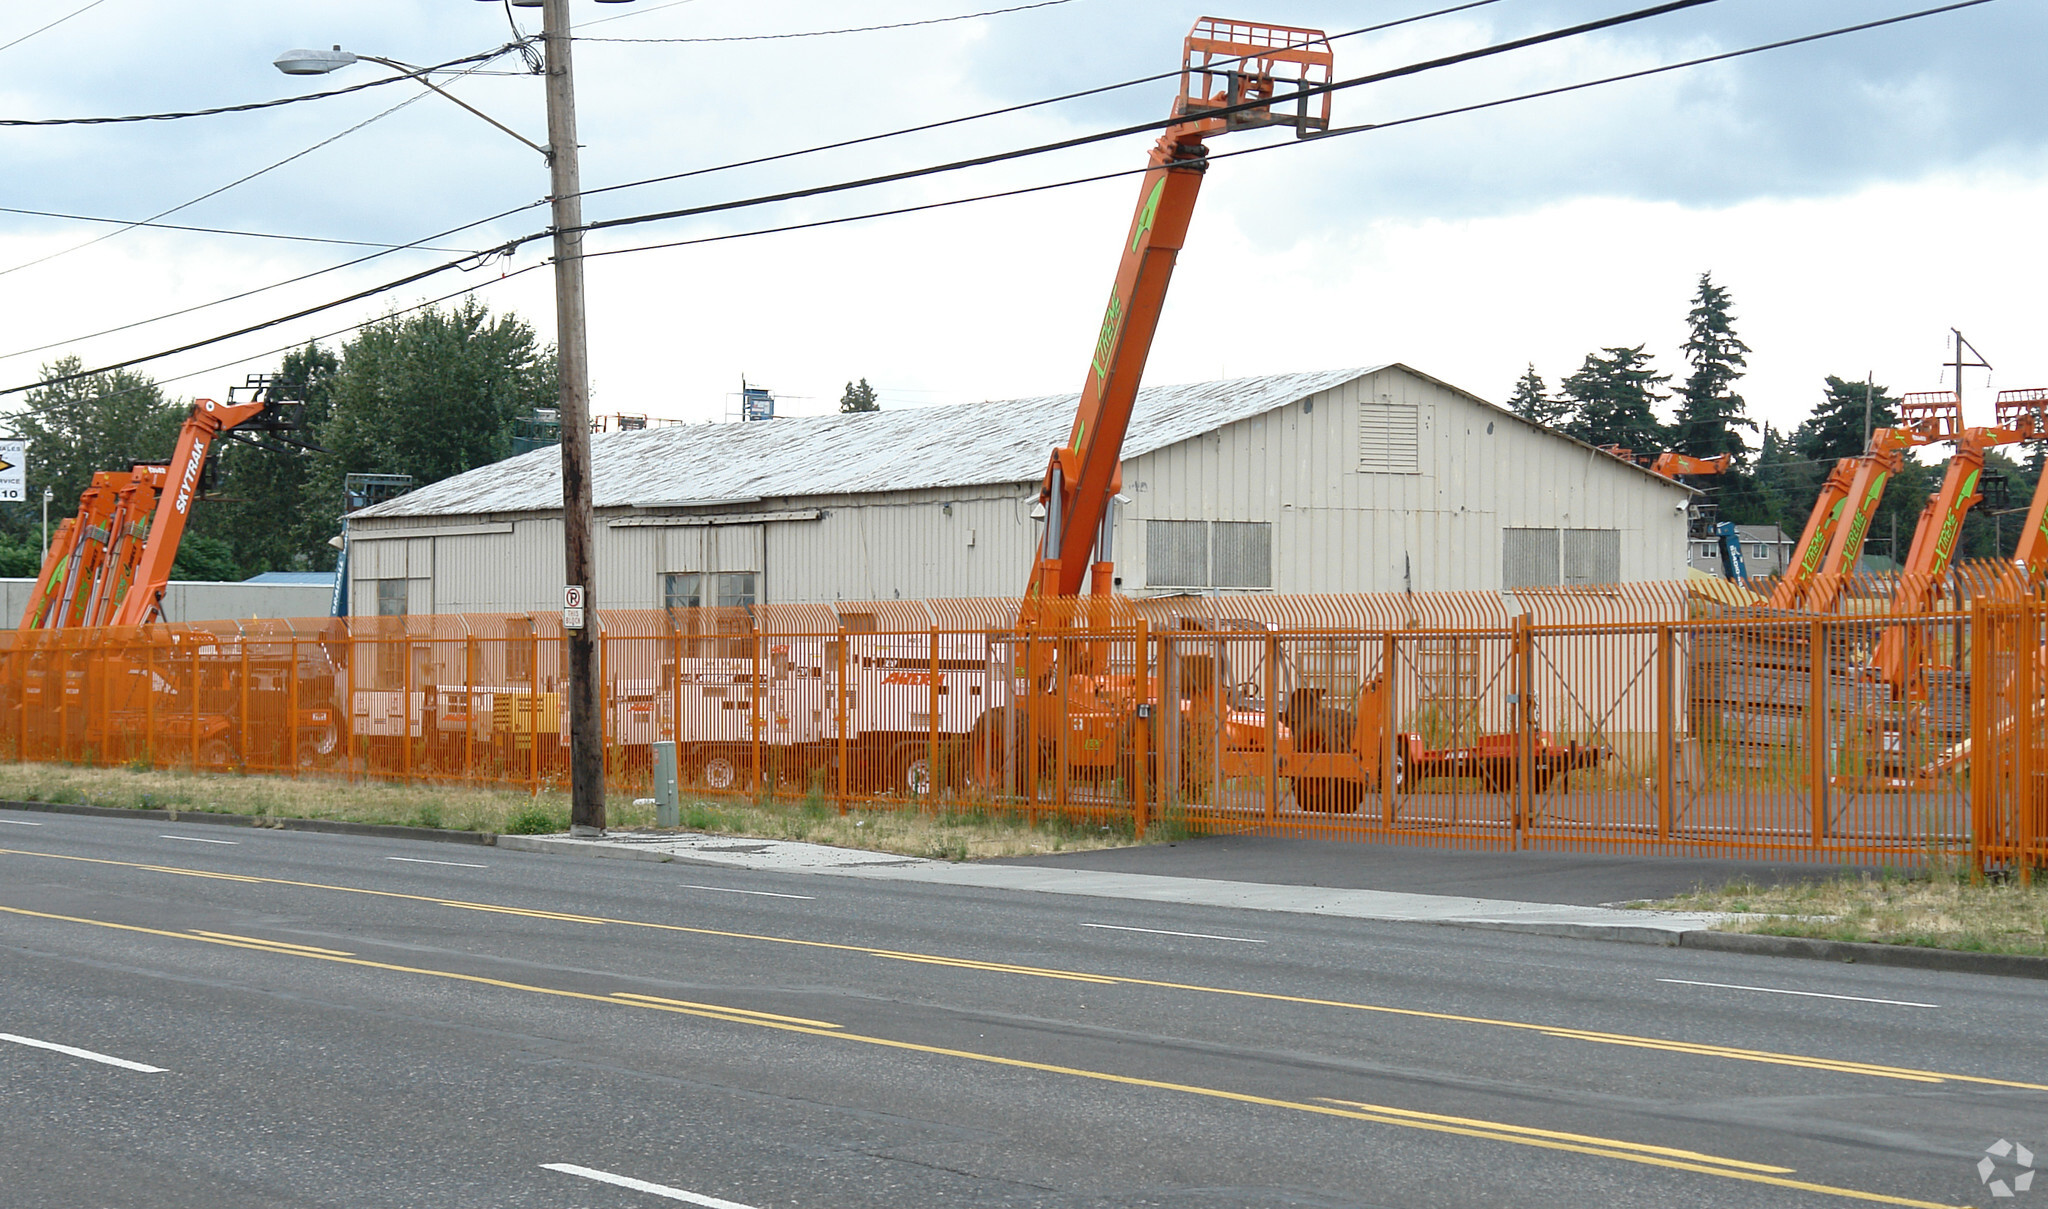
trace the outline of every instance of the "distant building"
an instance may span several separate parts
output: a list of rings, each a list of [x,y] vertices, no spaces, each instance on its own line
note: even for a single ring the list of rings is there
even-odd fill
[[[1753,578],[1762,578],[1781,574],[1790,563],[1798,539],[1775,525],[1737,525],[1741,538],[1747,573]],[[1718,540],[1694,538],[1690,543],[1687,562],[1694,569],[1720,576],[1722,569]]]
[[[1123,506],[1113,528],[1119,590],[1127,594],[1477,590],[1683,578],[1688,489],[1400,364],[1142,389],[1124,446]],[[1031,514],[1051,449],[1068,438],[1076,402],[1073,396],[598,434],[592,443],[599,605],[619,609],[1016,595],[1023,589],[1042,523]],[[553,611],[561,604],[560,455],[543,449],[441,481],[350,515],[352,610],[356,614]]]

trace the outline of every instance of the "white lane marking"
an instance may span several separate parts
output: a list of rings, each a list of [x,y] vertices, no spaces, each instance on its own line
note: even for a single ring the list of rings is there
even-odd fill
[[[93,1051],[6,1033],[0,1033],[0,1041],[48,1050],[79,1058],[145,1073],[166,1073],[165,1069],[110,1056]]]
[[[1659,978],[1658,982],[1707,987],[1830,999],[1919,1008],[1939,1008],[1938,1004],[1806,991],[1681,979]]]
[[[680,888],[696,889],[705,891],[806,900],[814,900],[814,896],[758,891],[704,885],[684,884]]]
[[[198,842],[222,845],[237,845],[240,841],[232,841],[173,835],[159,835],[159,838],[189,842]]]
[[[40,822],[6,819],[0,819],[0,823],[6,823],[12,825],[34,826],[38,827],[44,825]]]
[[[1182,937],[1249,943],[1267,943],[1266,940],[1207,934],[1095,923],[1082,923],[1082,927],[1166,935]]]
[[[560,1163],[541,1164],[545,1169],[617,1186],[711,1209],[753,1209],[753,1207],[727,1200],[572,1164]]]
[[[445,861],[420,858],[408,858],[392,856],[384,859],[400,862],[483,869],[490,868],[485,864]]]

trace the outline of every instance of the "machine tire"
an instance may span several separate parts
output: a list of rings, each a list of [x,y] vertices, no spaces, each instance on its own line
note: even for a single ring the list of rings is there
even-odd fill
[[[899,794],[908,800],[916,801],[929,800],[933,792],[933,773],[928,746],[924,744],[908,743],[899,745],[891,754],[888,769],[889,780],[886,790],[892,795]]]
[[[742,777],[739,767],[726,752],[714,750],[700,756],[693,769],[693,780],[702,788],[716,792],[732,791],[739,788]]]
[[[226,739],[217,737],[208,740],[200,745],[197,755],[198,766],[205,770],[217,772],[232,771],[238,766],[239,760],[232,745]]]
[[[1005,729],[1014,713],[1008,706],[998,706],[985,711],[969,733],[963,760],[968,779],[974,786],[985,791],[1022,792],[1027,772],[1023,749],[1024,743],[1022,719],[1018,717],[1009,735],[1005,736]]]

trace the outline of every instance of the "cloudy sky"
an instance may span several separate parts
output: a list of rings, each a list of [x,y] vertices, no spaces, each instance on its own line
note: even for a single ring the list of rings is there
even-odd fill
[[[1909,24],[1586,91],[1301,145],[1270,131],[1219,137],[1214,152],[1284,144],[1212,166],[1147,375],[1155,383],[1401,361],[1496,401],[1531,361],[1553,383],[1596,347],[1643,343],[1674,372],[1688,300],[1702,270],[1732,290],[1753,357],[1741,390],[1758,420],[1796,423],[1830,372],[1912,390],[1940,388],[1949,328],[1958,326],[1997,368],[1966,375],[1972,422],[1988,422],[1991,389],[2048,385],[2047,106],[2034,52],[2048,43],[2048,8],[2029,0],[2000,0]],[[440,98],[402,82],[305,104],[179,121],[0,128],[0,388],[35,382],[41,366],[71,352],[93,366],[153,352],[323,302],[546,227],[541,157]],[[891,408],[1077,390],[1137,191],[1129,177],[929,212],[743,238],[720,237],[1141,167],[1150,138],[1139,134],[1080,149],[884,187],[595,234],[589,286],[594,409],[702,420],[728,416],[742,377],[777,390],[786,412],[830,411],[847,379],[867,377]],[[695,176],[590,195],[586,217],[611,219],[800,188],[1080,135],[1166,116],[1174,85],[1161,81],[772,164],[704,173],[732,162],[979,113],[1172,70],[1197,9],[1156,0],[1069,0],[967,20],[817,37],[759,37],[959,16],[1029,0],[572,0],[585,189],[695,172]],[[391,74],[366,62],[329,77],[285,78],[270,65],[281,50],[334,45],[421,65],[502,47],[513,35],[504,6],[472,0],[216,0],[200,7],[135,0],[48,0],[0,7],[0,119],[82,118],[180,111],[299,95]],[[1719,0],[1702,8],[1336,97],[1339,125],[1395,120],[1911,11],[1935,0]],[[539,241],[508,259],[143,367],[180,395],[217,395],[294,344],[465,286],[552,336],[552,298],[543,262]],[[1344,78],[1620,12],[1630,0],[1503,0],[1334,44]],[[1346,31],[1415,14],[1451,0],[1270,0],[1226,15]],[[466,100],[544,142],[541,84],[510,55],[449,86]],[[413,249],[143,229],[13,211],[170,223]]]

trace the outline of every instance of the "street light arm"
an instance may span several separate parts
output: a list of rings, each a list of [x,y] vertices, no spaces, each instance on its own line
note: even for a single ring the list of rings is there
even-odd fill
[[[508,126],[435,84],[426,74],[431,69],[415,68],[397,61],[379,56],[358,53],[354,56],[360,60],[375,62],[402,72],[409,77],[538,152],[545,158],[551,157],[548,149],[530,140]]]

